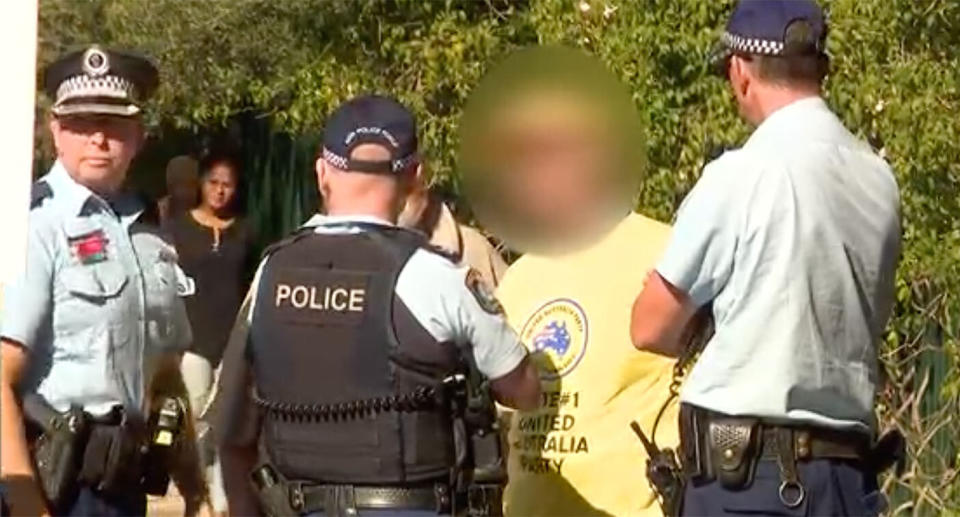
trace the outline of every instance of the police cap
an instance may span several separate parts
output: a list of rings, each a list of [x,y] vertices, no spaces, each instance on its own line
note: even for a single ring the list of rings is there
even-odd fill
[[[740,0],[736,6],[722,35],[717,49],[710,58],[716,72],[725,74],[724,64],[727,58],[734,54],[770,56],[821,55],[825,52],[827,28],[824,12],[814,0]],[[797,27],[803,28],[799,41],[794,37],[787,43],[787,29],[797,23],[801,24],[793,29],[795,35]]]
[[[418,161],[418,144],[415,117],[409,110],[396,100],[388,97],[375,95],[364,95],[352,99],[339,106],[327,120],[323,140],[323,158],[337,168],[348,171],[385,174],[397,174]],[[381,145],[389,151],[391,159],[382,161],[355,160],[351,158],[351,153],[358,145],[371,143]]]
[[[82,114],[100,114],[120,116],[134,116],[141,112],[141,103],[151,95],[158,85],[158,71],[154,64],[144,56],[107,49],[94,45],[87,48],[69,53],[49,65],[44,72],[44,90],[54,101],[52,112],[59,116]]]

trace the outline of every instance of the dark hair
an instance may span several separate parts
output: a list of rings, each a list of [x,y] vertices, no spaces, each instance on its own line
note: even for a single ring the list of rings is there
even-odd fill
[[[218,165],[227,165],[233,172],[235,181],[239,184],[242,176],[242,168],[240,160],[234,154],[226,153],[212,152],[203,157],[199,163],[200,177],[202,178],[209,174],[212,169]]]
[[[769,82],[788,86],[800,84],[814,84],[819,86],[828,73],[829,67],[829,59],[823,51],[823,37],[818,40],[814,39],[811,25],[805,20],[796,20],[786,28],[784,41],[784,56],[766,56],[756,55],[751,57],[755,64],[758,76],[762,79]]]

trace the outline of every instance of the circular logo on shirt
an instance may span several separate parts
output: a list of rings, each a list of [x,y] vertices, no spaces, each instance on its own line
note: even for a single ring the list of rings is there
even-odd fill
[[[533,353],[534,358],[541,373],[541,378],[547,380],[559,379],[574,370],[584,356],[588,340],[588,324],[585,312],[580,305],[571,299],[559,298],[548,302],[535,311],[523,326],[520,334],[522,340]]]

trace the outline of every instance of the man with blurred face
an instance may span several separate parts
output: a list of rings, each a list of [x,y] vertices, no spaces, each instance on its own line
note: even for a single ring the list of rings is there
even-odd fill
[[[522,51],[492,70],[470,99],[462,128],[465,181],[480,220],[512,247],[526,253],[508,268],[497,292],[511,323],[536,360],[544,393],[536,410],[514,412],[509,419],[509,481],[505,497],[505,515],[523,517],[621,515],[658,515],[662,514],[645,475],[646,453],[629,426],[636,419],[648,432],[654,428],[659,410],[665,410],[655,439],[663,446],[677,442],[675,404],[664,407],[673,362],[653,354],[633,354],[627,333],[632,299],[667,241],[669,226],[632,212],[630,204],[643,170],[643,137],[635,107],[626,89],[599,63],[575,50],[548,47]]]
[[[144,134],[139,105],[157,86],[157,72],[153,64],[144,57],[93,47],[66,55],[48,67],[44,76],[47,93],[55,100],[49,125],[58,157],[50,172],[35,184],[31,204],[26,274],[7,288],[2,323],[2,360],[0,437],[3,481],[18,480],[7,492],[13,515],[144,515],[146,499],[143,479],[147,464],[144,426],[149,412],[149,395],[160,390],[152,381],[161,377],[178,377],[179,352],[189,343],[191,334],[180,295],[189,295],[189,283],[176,264],[176,250],[162,238],[138,198],[122,189],[130,163],[143,144]],[[46,463],[31,458],[30,447],[53,440],[51,433],[68,428],[77,434],[74,450],[78,461],[61,494],[50,493],[37,476],[52,477],[50,458]],[[197,510],[199,499],[188,501],[189,512]]]
[[[900,246],[898,186],[888,165],[846,129],[820,96],[828,61],[825,51],[826,24],[821,8],[812,0],[751,0],[738,3],[727,26],[717,64],[730,85],[742,116],[757,129],[741,149],[726,153],[708,165],[680,209],[667,250],[635,302],[632,324],[633,343],[640,349],[675,357],[687,353],[680,338],[697,308],[711,304],[716,329],[693,368],[681,394],[682,461],[687,484],[683,504],[684,515],[876,515],[883,508],[876,475],[896,457],[903,438],[893,432],[877,441],[874,413],[879,343],[892,308],[894,277]]]

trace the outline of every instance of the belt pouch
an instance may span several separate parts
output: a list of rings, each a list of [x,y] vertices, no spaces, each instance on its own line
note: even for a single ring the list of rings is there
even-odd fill
[[[759,434],[759,421],[749,418],[715,417],[710,419],[707,428],[707,446],[710,462],[715,476],[724,488],[735,490],[744,488],[752,481],[753,473],[758,455]]]
[[[85,452],[80,478],[82,482],[103,492],[120,492],[137,487],[140,481],[140,443],[133,434],[123,426],[94,426]]]
[[[696,408],[688,404],[681,404],[679,415],[680,449],[680,459],[683,472],[688,479],[699,477],[707,472],[707,467],[704,463],[704,459],[701,453],[700,423],[701,419]]]

